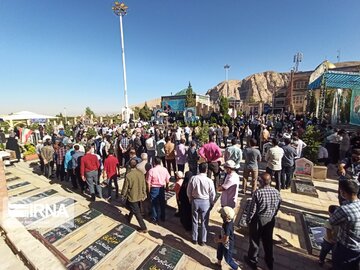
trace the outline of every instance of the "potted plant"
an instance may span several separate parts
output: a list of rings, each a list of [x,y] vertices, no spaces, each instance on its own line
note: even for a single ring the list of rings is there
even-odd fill
[[[23,154],[24,158],[25,161],[29,161],[38,159],[38,155],[37,155],[35,146],[33,144],[29,143],[28,143],[24,145],[25,151]]]

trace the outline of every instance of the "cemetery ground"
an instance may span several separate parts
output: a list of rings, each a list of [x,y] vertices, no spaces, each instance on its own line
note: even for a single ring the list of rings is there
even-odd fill
[[[26,224],[23,220],[9,217],[0,223],[2,236],[0,240],[0,252],[5,255],[9,263],[0,265],[0,269],[24,269],[28,268],[49,269],[63,269],[70,263],[78,260],[84,262],[88,268],[99,269],[217,269],[212,263],[216,261],[216,245],[212,240],[220,231],[222,220],[216,210],[220,207],[220,199],[217,200],[211,212],[210,217],[208,241],[205,246],[194,245],[191,241],[191,234],[183,229],[178,218],[174,216],[177,207],[175,196],[171,193],[167,195],[166,221],[156,225],[145,221],[149,231],[145,234],[137,232],[138,225],[135,216],[129,225],[125,217],[128,212],[119,199],[109,202],[97,198],[96,202],[90,202],[87,197],[73,191],[70,182],[61,182],[54,179],[49,180],[38,174],[37,166],[33,163],[20,162],[5,169],[4,173],[0,172],[0,181],[6,181],[9,203],[22,199],[38,198],[39,193],[43,202],[56,203],[54,193],[74,200],[68,203],[73,204],[76,218],[75,225],[69,226],[59,221],[54,221],[49,228],[40,228],[36,225],[42,220],[32,220]],[[320,269],[317,256],[318,252],[310,243],[312,238],[314,246],[320,229],[322,217],[326,217],[329,204],[338,204],[335,167],[330,166],[327,179],[313,181],[318,197],[295,193],[296,187],[281,191],[282,203],[276,219],[276,226],[274,230],[274,269]],[[250,189],[246,195],[239,195],[239,205],[236,209],[235,225],[236,225],[234,258],[240,263],[240,269],[249,269],[243,261],[243,255],[247,255],[248,243],[247,228],[240,225],[246,202],[250,197]],[[304,212],[315,218],[313,224],[308,220],[309,229],[304,221]],[[261,248],[259,269],[266,269]],[[230,269],[223,260],[222,269]],[[119,188],[121,192],[123,180],[119,179]],[[326,263],[323,269],[330,269],[330,264]],[[261,169],[265,169],[264,163]]]

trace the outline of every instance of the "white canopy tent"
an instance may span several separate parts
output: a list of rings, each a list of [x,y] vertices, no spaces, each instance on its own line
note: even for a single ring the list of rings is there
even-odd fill
[[[6,122],[11,126],[9,127],[13,127],[18,124],[21,123],[36,122],[38,123],[45,122],[49,119],[56,119],[57,117],[39,114],[27,111],[21,111],[16,113],[12,113],[8,115],[0,115],[0,119],[1,119]]]

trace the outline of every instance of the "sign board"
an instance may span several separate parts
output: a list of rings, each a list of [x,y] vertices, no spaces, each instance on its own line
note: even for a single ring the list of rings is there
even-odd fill
[[[350,124],[356,125],[360,125],[360,89],[353,89],[352,92],[350,107]]]
[[[185,108],[185,97],[180,97],[174,96],[172,97],[162,97],[161,108],[162,106],[163,111],[167,113],[174,112],[183,112]]]
[[[314,166],[313,162],[305,158],[300,158],[295,161],[295,170],[294,174],[296,175],[308,177],[312,178],[313,174],[313,170]]]
[[[181,258],[182,258],[183,254],[182,252],[176,249],[166,245],[161,245],[150,257],[138,270],[153,270],[157,269],[166,270],[171,270],[175,269]]]
[[[320,254],[321,246],[326,230],[324,227],[325,221],[327,220],[325,217],[308,213],[302,213],[302,217],[304,228],[305,237],[307,241],[309,252],[310,253],[317,256]]]
[[[156,121],[160,124],[162,124],[164,119],[162,115],[162,111],[163,113],[162,109],[154,109],[153,114],[154,112],[154,121]]]
[[[196,120],[196,108],[194,107],[187,107],[189,108],[184,108],[184,118],[185,122],[192,122]]]

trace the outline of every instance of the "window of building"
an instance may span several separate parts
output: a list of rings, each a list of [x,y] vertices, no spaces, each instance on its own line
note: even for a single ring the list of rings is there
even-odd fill
[[[306,87],[307,86],[305,81],[296,81],[294,85],[294,89],[305,89]]]

